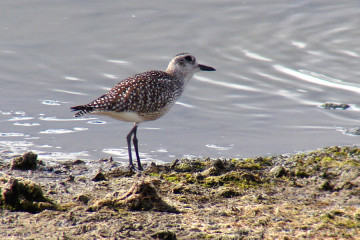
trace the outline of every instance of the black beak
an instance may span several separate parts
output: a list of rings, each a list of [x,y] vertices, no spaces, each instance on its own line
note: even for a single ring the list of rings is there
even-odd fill
[[[217,71],[215,69],[209,66],[205,66],[205,65],[198,64],[198,68],[199,66],[200,70],[205,71]]]

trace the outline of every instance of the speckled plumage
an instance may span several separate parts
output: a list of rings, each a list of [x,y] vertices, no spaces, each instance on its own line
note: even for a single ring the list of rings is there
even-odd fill
[[[181,95],[184,89],[184,85],[182,81],[165,72],[161,71],[148,71],[128,78],[114,86],[109,92],[88,104],[81,106],[82,108],[75,116],[81,116],[87,113],[92,113],[102,115],[111,115],[107,112],[114,112],[118,113],[125,112],[136,112],[143,121],[155,120],[167,112],[174,103]]]
[[[145,72],[126,79],[120,82],[107,93],[88,104],[76,106],[71,108],[74,111],[78,111],[74,117],[79,117],[85,114],[89,113],[108,116],[116,119],[135,123],[133,128],[127,136],[130,168],[134,168],[132,161],[131,146],[131,137],[133,136],[133,142],[137,159],[139,170],[142,170],[140,159],[138,151],[138,147],[136,135],[138,123],[146,121],[154,120],[164,115],[181,95],[187,83],[197,71],[215,71],[214,68],[199,64],[194,57],[186,53],[182,53],[175,56],[170,62],[166,72],[154,70]]]

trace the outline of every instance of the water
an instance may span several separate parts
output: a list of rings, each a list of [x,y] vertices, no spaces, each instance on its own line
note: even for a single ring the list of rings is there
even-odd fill
[[[112,156],[118,162],[128,162],[125,137],[133,124],[96,116],[74,119],[69,107],[87,103],[104,93],[122,79],[140,72],[153,69],[165,70],[171,58],[180,52],[189,52],[196,56],[199,62],[214,67],[218,71],[199,73],[188,85],[178,104],[163,118],[140,125],[138,133],[141,156],[145,161],[168,162],[180,157],[246,157],[273,154],[291,153],[333,145],[351,145],[360,143],[360,137],[348,132],[359,127],[359,116],[360,70],[359,66],[360,46],[358,42],[360,35],[360,4],[355,1],[175,1],[136,1],[130,2],[113,1],[5,1],[1,2],[0,41],[0,147],[1,157],[6,160],[9,156],[31,150],[38,152],[41,159],[55,162],[80,158],[94,162],[100,158]],[[348,110],[327,110],[321,107],[324,102],[344,103],[351,104]]]

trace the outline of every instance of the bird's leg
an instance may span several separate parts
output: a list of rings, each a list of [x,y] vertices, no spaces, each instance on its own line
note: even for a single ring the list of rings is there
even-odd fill
[[[136,136],[137,132],[137,126],[135,123],[134,130],[135,128],[133,135],[133,143],[137,159],[138,167],[139,170],[143,170],[140,159],[138,149],[138,140]]]
[[[132,161],[132,157],[131,144],[131,138],[134,133],[135,130],[136,132],[137,127],[136,123],[135,125],[128,134],[126,138],[127,140],[128,149],[129,159],[129,165],[130,169],[135,169]]]

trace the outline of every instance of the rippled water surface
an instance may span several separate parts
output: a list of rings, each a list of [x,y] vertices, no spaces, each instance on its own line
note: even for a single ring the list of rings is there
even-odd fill
[[[74,118],[69,107],[87,103],[103,94],[121,80],[133,74],[152,69],[165,70],[171,58],[180,52],[189,52],[196,56],[199,62],[216,68],[217,72],[201,72],[189,83],[185,92],[173,109],[163,118],[140,125],[138,133],[141,155],[144,161],[171,161],[176,158],[204,156],[217,157],[244,157],[274,154],[290,153],[332,145],[351,145],[360,143],[360,136],[352,134],[359,128],[360,61],[360,3],[355,1],[131,1],[4,1],[1,7],[0,36],[0,151],[3,158],[29,150],[39,152],[41,159],[59,161],[79,158],[93,160],[111,156],[119,162],[128,162],[125,137],[133,125],[104,117],[90,115],[83,118]],[[325,109],[321,106],[325,102],[350,104],[349,109]]]

